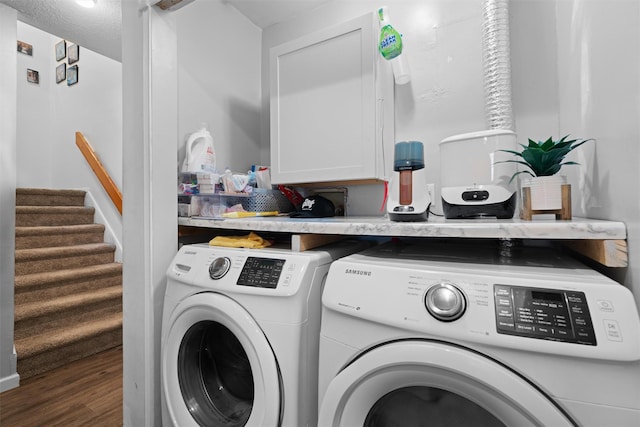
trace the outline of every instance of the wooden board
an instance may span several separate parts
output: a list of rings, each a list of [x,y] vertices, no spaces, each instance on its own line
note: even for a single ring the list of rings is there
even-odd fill
[[[301,252],[321,246],[337,241],[341,240],[345,238],[345,236],[341,235],[307,234],[293,234],[291,237],[291,250],[294,252]]]
[[[173,10],[182,7],[187,4],[194,0],[161,0],[156,4],[160,9],[165,10]]]
[[[609,267],[628,267],[628,253],[626,240],[571,240],[563,243],[568,247],[578,253],[598,262],[603,265]]]

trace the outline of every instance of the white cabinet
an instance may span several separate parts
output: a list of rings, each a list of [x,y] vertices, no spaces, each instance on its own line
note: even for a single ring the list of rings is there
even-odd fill
[[[374,12],[274,47],[270,50],[270,77],[271,171],[273,183],[290,184],[335,181],[379,180],[385,178],[385,162],[390,162],[393,144],[393,79],[388,66],[377,52],[378,24]]]

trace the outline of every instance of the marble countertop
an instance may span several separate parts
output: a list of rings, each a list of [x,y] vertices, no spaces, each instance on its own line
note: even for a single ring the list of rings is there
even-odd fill
[[[412,237],[467,238],[560,239],[599,239],[608,240],[627,239],[626,227],[623,222],[578,218],[574,217],[571,221],[558,221],[554,219],[535,219],[531,221],[516,219],[501,220],[495,219],[454,220],[434,217],[425,222],[393,222],[385,217],[340,217],[307,219],[293,218],[286,216],[276,217],[254,217],[234,219],[185,218],[181,217],[178,221],[178,225],[225,229],[298,233]]]

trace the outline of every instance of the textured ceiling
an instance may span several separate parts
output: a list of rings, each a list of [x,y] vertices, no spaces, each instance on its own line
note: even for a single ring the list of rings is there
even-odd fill
[[[18,11],[18,19],[23,22],[110,58],[121,62],[121,0],[98,0],[95,8],[85,8],[76,4],[75,0],[0,0],[0,2]]]
[[[274,24],[288,20],[302,12],[312,10],[321,5],[328,2],[330,0],[223,0],[232,5],[260,28],[266,28]]]
[[[17,10],[19,20],[32,26],[118,61],[121,61],[121,1],[135,1],[133,0],[98,0],[94,8],[85,8],[76,4],[75,0],[0,0],[4,4]],[[221,0],[232,5],[260,28],[265,28],[279,22],[285,21],[302,12],[313,9],[330,0]],[[201,1],[215,1],[213,0],[197,0]]]

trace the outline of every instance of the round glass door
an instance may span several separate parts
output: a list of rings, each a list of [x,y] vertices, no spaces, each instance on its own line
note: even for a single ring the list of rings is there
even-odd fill
[[[183,427],[192,426],[224,426],[229,427],[279,425],[282,417],[282,381],[275,356],[264,333],[250,314],[240,305],[229,297],[215,293],[201,293],[187,298],[176,306],[163,329],[162,352],[162,379],[163,393],[168,425]]]
[[[201,426],[226,426],[233,427],[244,426],[249,418],[252,409],[254,393],[253,377],[248,357],[241,344],[232,332],[222,324],[212,321],[201,321],[189,328],[182,341],[178,355],[178,378],[183,399],[192,416]]]
[[[445,426],[473,425],[478,426],[531,426],[552,425],[558,427],[575,425],[568,415],[537,387],[505,366],[483,355],[467,349],[445,343],[433,341],[408,340],[386,344],[364,353],[341,371],[331,380],[324,394],[319,412],[319,425],[338,427],[364,426],[369,427],[389,427],[393,426],[414,427],[430,425]]]
[[[507,427],[499,419],[476,403],[464,397],[452,392],[432,387],[418,386],[410,386],[391,391],[378,400],[367,414],[363,427],[395,427],[400,422],[405,427],[429,425],[443,427],[457,427],[467,425],[490,427]]]

